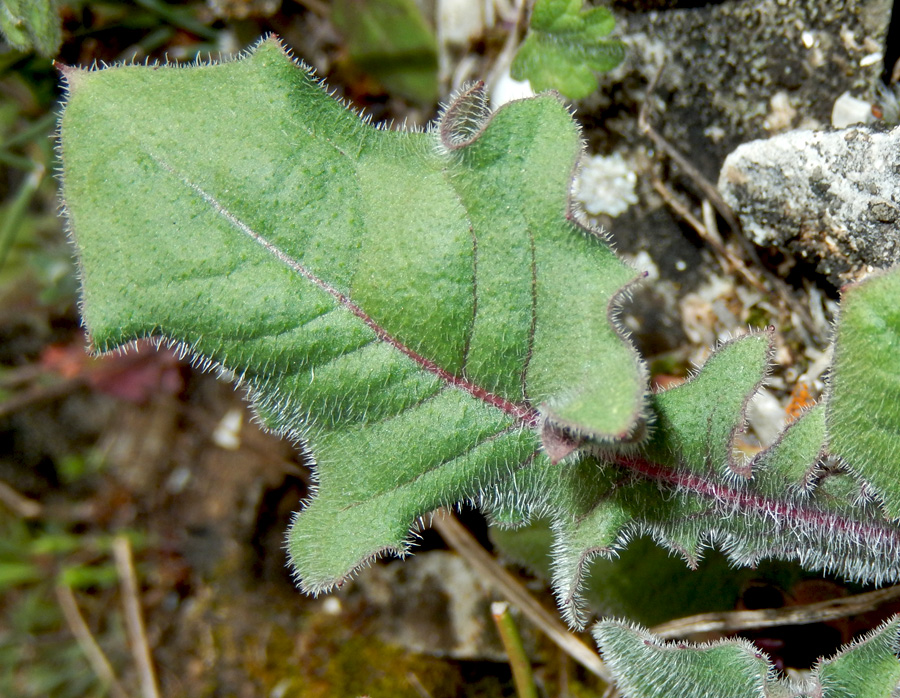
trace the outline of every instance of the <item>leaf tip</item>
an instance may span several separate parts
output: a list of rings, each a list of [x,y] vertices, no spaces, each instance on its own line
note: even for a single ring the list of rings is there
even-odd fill
[[[71,66],[61,62],[53,60],[53,66],[58,72],[64,84],[64,88],[69,95],[82,84],[83,78],[89,71],[75,66]]]
[[[442,148],[449,152],[457,150],[470,144],[478,138],[486,127],[491,115],[483,81],[479,81],[464,87],[453,96],[439,117],[437,124],[437,131]]]
[[[545,419],[540,429],[540,439],[544,451],[550,460],[551,464],[556,465],[577,450],[581,442],[564,431],[554,427]]]

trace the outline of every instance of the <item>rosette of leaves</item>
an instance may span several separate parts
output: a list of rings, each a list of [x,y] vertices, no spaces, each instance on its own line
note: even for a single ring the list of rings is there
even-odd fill
[[[329,590],[378,555],[407,553],[411,526],[436,507],[472,500],[501,525],[514,526],[540,516],[550,519],[554,537],[553,583],[565,618],[575,627],[587,622],[580,591],[592,558],[613,555],[637,535],[648,535],[695,566],[706,547],[717,544],[735,564],[752,565],[765,558],[795,559],[809,569],[836,571],[855,580],[886,582],[900,577],[898,444],[900,383],[896,370],[898,272],[884,273],[847,290],[838,330],[835,366],[827,400],[797,420],[774,445],[748,462],[734,453],[749,401],[765,380],[773,348],[769,330],[726,341],[683,386],[648,396],[646,370],[614,318],[635,276],[599,234],[581,225],[569,202],[569,180],[582,150],[578,130],[565,106],[550,94],[514,102],[491,114],[477,85],[454,97],[432,129],[418,133],[377,129],[327,95],[311,75],[270,38],[239,60],[191,67],[123,66],[97,71],[63,70],[70,90],[60,129],[65,204],[81,270],[84,318],[95,351],[110,351],[146,336],[178,345],[204,366],[224,369],[246,387],[264,424],[304,444],[316,467],[317,489],[290,528],[288,549],[300,586],[313,594]]]
[[[604,7],[594,7],[586,10],[582,9],[582,0],[537,0],[532,11],[528,32],[512,63],[511,76],[517,80],[528,80],[535,91],[554,90],[571,99],[583,99],[598,89],[595,73],[607,72],[620,64],[624,57],[624,45],[621,41],[606,38],[615,26],[614,16]]]

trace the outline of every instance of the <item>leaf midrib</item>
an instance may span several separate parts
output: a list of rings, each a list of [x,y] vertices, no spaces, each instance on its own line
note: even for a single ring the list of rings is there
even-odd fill
[[[773,499],[757,492],[741,491],[721,483],[706,479],[694,473],[666,468],[640,458],[624,456],[616,459],[616,464],[648,480],[665,483],[699,496],[721,502],[738,503],[737,509],[741,511],[752,510],[764,515],[768,513],[812,523],[817,530],[832,530],[837,529],[864,539],[887,535],[895,539],[897,546],[900,547],[900,532],[890,527],[888,523],[866,522],[850,519],[838,513],[800,506],[790,501]]]
[[[539,416],[538,411],[526,405],[513,402],[477,385],[466,379],[452,374],[404,344],[379,324],[345,294],[301,264],[239,218],[207,191],[159,158],[151,155],[161,167],[177,178],[210,206],[216,214],[223,218],[243,234],[262,247],[281,263],[330,295],[339,305],[353,314],[371,329],[380,340],[386,342],[409,358],[422,369],[436,376],[443,382],[466,392],[481,401],[503,411],[527,426],[536,426]]]

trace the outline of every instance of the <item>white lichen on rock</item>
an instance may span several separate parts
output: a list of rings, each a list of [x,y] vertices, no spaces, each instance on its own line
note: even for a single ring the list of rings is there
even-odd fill
[[[597,155],[584,157],[574,184],[574,197],[590,215],[604,214],[614,217],[618,216],[638,201],[635,191],[637,179],[635,172],[631,169],[619,152],[608,156]]]

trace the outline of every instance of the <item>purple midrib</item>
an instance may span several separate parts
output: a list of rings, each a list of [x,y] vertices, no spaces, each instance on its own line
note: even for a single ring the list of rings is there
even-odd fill
[[[444,383],[467,392],[475,398],[506,413],[527,426],[535,426],[539,419],[538,411],[527,405],[511,401],[446,370],[406,345],[390,333],[345,294],[315,274],[299,262],[285,253],[274,244],[234,215],[214,197],[199,186],[176,172],[165,163],[158,161],[163,168],[175,175],[213,207],[215,211],[285,265],[333,297],[339,305],[351,312],[368,326],[380,340],[389,344],[409,358],[424,370],[436,376]]]
[[[701,477],[692,473],[669,469],[644,459],[632,457],[621,457],[615,460],[618,465],[651,480],[675,486],[713,500],[736,505],[742,511],[750,510],[778,518],[783,521],[793,520],[823,531],[839,531],[859,539],[872,541],[893,538],[895,546],[900,546],[900,532],[890,527],[849,519],[840,515],[769,498],[752,492],[741,491]]]

